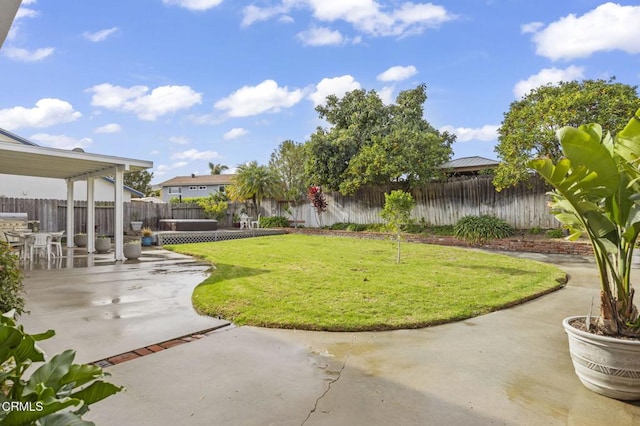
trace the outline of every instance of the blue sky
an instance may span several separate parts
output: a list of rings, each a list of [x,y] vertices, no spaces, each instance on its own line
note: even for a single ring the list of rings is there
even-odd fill
[[[455,157],[478,155],[495,159],[496,131],[511,103],[539,85],[561,81],[615,77],[620,83],[640,84],[640,4],[636,0],[614,3],[586,0],[463,0],[434,2],[363,0],[104,0],[80,1],[24,0],[0,56],[0,127],[45,146],[64,148],[84,147],[85,151],[154,161],[154,183],[180,175],[207,174],[209,161],[233,167],[253,159],[264,165],[282,140],[306,141],[318,126],[325,126],[313,108],[333,92],[339,96],[352,89],[376,90],[386,102],[393,102],[399,91],[427,84],[426,118],[434,127],[456,132]]]

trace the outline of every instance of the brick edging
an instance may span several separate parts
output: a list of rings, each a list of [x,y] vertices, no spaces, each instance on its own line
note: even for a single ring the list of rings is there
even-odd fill
[[[104,368],[108,367],[148,355],[183,344],[198,340],[209,334],[224,328],[230,327],[233,324],[230,323],[203,330],[193,333],[154,344],[143,347],[130,351],[111,356],[100,360],[88,363]]]
[[[409,234],[403,234],[404,239],[410,242],[470,248],[479,248],[499,251],[522,252],[549,254],[561,254],[591,256],[593,253],[591,243],[582,241],[574,242],[557,239],[529,239],[512,237],[494,240],[485,244],[473,244],[451,236],[440,236]],[[365,231],[363,232],[319,229],[315,228],[287,228],[285,232],[290,233],[309,235],[321,235],[373,239],[385,239],[394,236],[390,233]]]

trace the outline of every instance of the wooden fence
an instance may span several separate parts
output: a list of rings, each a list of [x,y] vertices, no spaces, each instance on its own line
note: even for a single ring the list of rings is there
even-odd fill
[[[66,200],[27,199],[0,197],[0,212],[18,212],[27,213],[28,220],[40,221],[40,229],[48,231],[55,231],[66,230],[66,220],[67,204]],[[143,226],[159,229],[159,219],[195,219],[204,218],[203,211],[195,204],[159,204],[132,202],[123,204],[124,230],[130,230],[130,222],[138,220],[143,221]],[[95,208],[95,216],[96,230],[97,234],[114,235],[114,204],[110,202],[97,202]],[[86,225],[87,205],[86,201],[74,201],[74,217],[75,221],[73,233],[86,232]]]
[[[547,193],[550,189],[539,179],[533,178],[528,182],[497,192],[494,188],[490,176],[480,176],[466,179],[453,179],[443,182],[434,182],[412,192],[416,200],[416,205],[412,212],[414,220],[423,220],[430,225],[453,225],[462,217],[472,215],[492,215],[504,220],[516,229],[529,229],[535,227],[546,229],[559,227],[559,223],[549,211]],[[296,209],[294,213],[297,219],[305,221],[306,226],[330,225],[337,222],[368,223],[383,223],[379,215],[385,203],[384,190],[365,187],[352,196],[346,197],[338,193],[326,193],[328,207],[320,221],[312,207],[308,203]],[[280,205],[272,208],[272,213],[284,214],[284,206]]]
[[[541,180],[533,178],[528,182],[499,192],[495,191],[490,177],[482,176],[469,179],[459,179],[433,183],[413,192],[417,204],[412,213],[415,220],[423,219],[427,223],[433,225],[453,225],[463,216],[488,214],[501,218],[516,229],[545,228],[555,228],[560,225],[548,210],[546,193],[549,189]],[[328,207],[320,222],[309,202],[294,210],[294,218],[304,220],[305,226],[330,225],[337,222],[370,223],[382,223],[379,214],[384,204],[384,191],[366,187],[353,196],[345,197],[338,193],[326,193]],[[40,228],[49,231],[63,230],[66,226],[66,200],[25,199],[0,197],[0,212],[22,212],[28,214],[28,219],[40,221]],[[206,218],[199,206],[192,204],[161,204],[130,202],[123,206],[125,231],[130,229],[130,221],[139,220],[152,229],[159,229],[159,219],[197,219]],[[100,234],[113,235],[114,205],[109,202],[96,203],[96,231]],[[86,201],[76,201],[74,233],[86,232]],[[271,215],[287,215],[282,204],[266,200],[263,204],[263,211]],[[246,204],[232,204],[223,220],[219,221],[220,227],[230,227],[232,213],[239,213],[241,208],[250,206]]]

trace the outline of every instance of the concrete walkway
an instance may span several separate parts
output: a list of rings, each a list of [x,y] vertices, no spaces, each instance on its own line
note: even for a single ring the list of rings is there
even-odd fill
[[[613,424],[619,426],[640,424],[640,405],[605,398],[586,389],[574,374],[561,321],[565,316],[587,313],[593,297],[598,295],[598,278],[594,265],[585,258],[529,255],[543,261],[553,261],[570,274],[570,281],[566,288],[520,306],[457,323],[417,330],[368,333],[323,333],[230,326],[211,333],[204,338],[107,368],[113,383],[126,386],[127,390],[96,405],[85,417],[99,425],[491,425],[590,425]],[[62,343],[78,348],[84,359],[104,358],[93,345],[119,354],[126,345],[115,348],[118,332],[103,328],[116,320],[93,317],[88,322],[80,311],[64,321],[64,330],[58,330],[58,315],[50,309],[78,309],[64,303],[67,298],[60,294],[52,306],[29,306],[35,313],[47,308],[50,314],[42,315],[57,332]],[[183,282],[183,276],[198,282],[205,270],[197,265],[186,266],[165,283]],[[159,325],[149,320],[139,324],[140,332],[129,335],[126,340],[156,332]],[[91,326],[93,340],[83,341],[73,329],[84,323]],[[134,331],[141,317],[132,316],[123,330]],[[192,315],[187,309],[176,308],[171,322],[178,321],[179,314]],[[185,300],[190,284],[176,291],[179,300]],[[150,275],[152,268],[147,271],[150,281],[163,274]],[[24,282],[32,287],[33,276]],[[90,278],[89,288],[98,278]],[[105,341],[99,333],[107,333]]]
[[[43,260],[25,267],[26,309],[32,312],[21,317],[20,321],[29,333],[37,333],[52,329],[56,331],[56,337],[39,343],[47,354],[55,354],[69,348],[76,349],[76,362],[93,362],[128,351],[201,331],[228,325],[228,322],[198,315],[192,307],[191,296],[193,289],[208,276],[209,265],[183,255],[153,248],[146,249],[140,261],[114,262],[112,254],[102,254],[88,255],[80,249],[65,249],[65,257],[49,262]]]

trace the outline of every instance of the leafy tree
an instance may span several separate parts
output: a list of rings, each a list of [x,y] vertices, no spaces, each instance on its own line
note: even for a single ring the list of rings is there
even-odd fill
[[[499,131],[498,144],[495,149],[501,162],[496,171],[494,182],[496,189],[500,190],[526,180],[529,175],[528,163],[532,158],[549,157],[556,162],[560,157],[561,149],[555,133],[564,126],[576,127],[583,123],[599,122],[605,130],[615,134],[625,126],[629,117],[640,107],[640,99],[637,92],[637,87],[619,83],[612,79],[607,81],[603,80],[591,80],[562,82],[557,85],[546,85],[533,90],[521,100],[513,102],[505,115]]]
[[[124,184],[129,187],[141,192],[147,196],[152,192],[150,183],[153,178],[153,173],[146,170],[143,170],[135,172],[125,173],[124,180]]]
[[[451,145],[456,137],[446,132],[440,133],[423,118],[423,105],[427,98],[426,87],[423,83],[414,89],[401,92],[396,99],[396,104],[385,105],[375,91],[356,90],[348,93],[340,99],[334,95],[328,96],[326,105],[315,107],[320,116],[332,126],[328,129],[318,128],[307,143],[307,154],[306,171],[312,181],[330,190],[336,190],[346,195],[352,194],[365,184],[383,187],[391,182],[403,182],[407,189],[424,183],[439,173],[439,166],[451,158]]]
[[[229,167],[223,164],[220,164],[216,163],[216,164],[209,162],[208,164],[210,171],[211,175],[218,175],[222,173],[224,171],[229,169]]]
[[[214,219],[220,221],[225,217],[226,212],[228,208],[227,197],[223,194],[212,194],[208,197],[200,197],[197,203],[202,209],[206,217],[210,219]]]
[[[280,183],[278,175],[270,168],[264,165],[259,165],[255,160],[238,166],[236,175],[231,179],[232,183],[226,189],[227,194],[231,200],[236,201],[251,200],[257,209],[259,214],[261,203],[265,198],[272,197],[276,197],[280,195]]]
[[[299,144],[290,140],[286,140],[280,144],[276,150],[271,155],[269,166],[280,178],[282,189],[282,195],[291,207],[295,207],[306,201],[307,184],[307,180],[305,172],[305,149],[303,144]]]
[[[400,263],[401,247],[401,227],[410,223],[410,214],[415,202],[411,194],[401,190],[395,190],[385,195],[385,205],[380,215],[387,223],[396,235],[397,245],[397,263]]]

